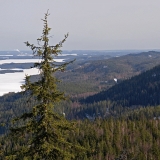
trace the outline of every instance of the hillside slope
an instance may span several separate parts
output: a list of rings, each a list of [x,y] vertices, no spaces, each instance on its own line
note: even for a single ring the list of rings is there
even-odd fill
[[[90,96],[85,99],[85,103],[92,103],[107,100],[109,100],[115,103],[124,107],[126,106],[129,107],[137,105],[145,106],[150,105],[159,105],[160,103],[160,93],[159,95],[160,87],[160,65],[159,65],[150,70],[146,71],[139,75],[131,78],[132,79],[125,80],[119,84],[116,85],[107,90],[101,92],[92,96]]]

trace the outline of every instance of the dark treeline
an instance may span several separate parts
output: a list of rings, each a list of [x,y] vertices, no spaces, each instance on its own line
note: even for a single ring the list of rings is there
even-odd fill
[[[75,121],[77,129],[69,133],[67,138],[69,142],[73,143],[76,145],[80,145],[86,149],[85,154],[82,154],[77,151],[75,159],[79,160],[83,159],[90,160],[113,160],[119,157],[126,157],[133,160],[140,159],[160,159],[159,146],[160,148],[160,106],[152,107],[147,107],[145,108],[141,107],[138,109],[131,110],[130,108],[123,109],[123,114],[117,113],[119,112],[115,110],[105,109],[112,106],[111,102],[103,101],[87,107],[88,110],[85,110],[85,113],[96,114],[95,119],[87,120],[79,120]],[[8,126],[0,126],[1,133],[0,144],[0,159],[4,159],[4,156],[7,156],[13,150],[23,146],[25,149],[25,142],[21,138],[17,139],[18,143],[15,143],[8,135],[5,129],[9,127],[10,118],[12,118],[20,114],[30,110],[31,107],[35,100],[30,98],[30,104],[24,103],[29,98],[26,94],[23,98],[21,93],[17,94],[11,93],[0,98],[0,102],[6,102],[6,103],[0,103],[4,105],[4,107],[1,113],[1,121],[4,125],[8,123]],[[74,102],[74,106],[78,106],[72,108],[72,101],[64,102],[54,109],[59,113],[65,112],[66,116],[72,116],[76,115],[82,117],[76,113],[84,113],[82,109],[78,103]],[[102,110],[98,110],[99,107]],[[66,108],[60,107],[65,106]],[[72,109],[74,108],[78,110]]]
[[[142,108],[141,113],[135,110],[134,114],[130,115],[131,118],[127,117],[103,119],[98,119],[98,118],[93,121],[87,121],[89,120],[81,121],[76,122],[77,127],[76,131],[70,133],[68,137],[68,141],[82,146],[86,148],[85,155],[78,152],[76,154],[76,158],[74,159],[81,160],[81,159],[88,160],[113,160],[117,158],[121,157],[134,160],[141,159],[160,159],[160,154],[159,150],[160,144],[160,121],[157,116],[157,118],[148,118],[144,115],[148,112],[152,112],[148,109],[144,113]],[[3,155],[7,155],[12,149],[21,147],[22,146],[26,147],[25,142],[21,141],[21,138],[18,139],[19,143],[15,145],[9,137],[1,137],[0,146],[1,150],[0,155],[3,160]],[[144,114],[140,117],[138,116]]]

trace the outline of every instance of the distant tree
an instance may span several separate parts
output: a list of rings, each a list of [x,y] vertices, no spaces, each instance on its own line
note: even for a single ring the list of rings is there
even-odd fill
[[[68,142],[66,139],[68,132],[73,129],[73,123],[69,122],[65,119],[63,115],[60,115],[54,112],[54,106],[59,102],[66,99],[64,93],[57,90],[57,84],[58,80],[55,78],[54,73],[58,71],[64,71],[65,67],[71,62],[61,64],[57,64],[54,59],[57,56],[61,53],[60,49],[67,38],[69,34],[66,34],[63,40],[57,44],[53,46],[49,46],[49,33],[51,29],[48,27],[48,23],[47,19],[49,15],[48,11],[43,19],[44,25],[42,35],[38,40],[38,46],[31,44],[27,41],[25,43],[27,47],[30,47],[33,52],[33,55],[38,56],[41,60],[33,65],[39,69],[39,79],[35,82],[30,82],[30,76],[27,75],[25,78],[25,84],[21,86],[24,92],[28,94],[32,97],[36,99],[37,103],[32,109],[30,113],[25,113],[21,116],[15,119],[15,127],[11,128],[11,133],[12,137],[16,137],[18,139],[24,139],[24,147],[20,147],[15,151],[13,151],[9,157],[12,159],[21,159],[44,160],[65,159],[65,160],[74,158],[74,148],[81,147]]]

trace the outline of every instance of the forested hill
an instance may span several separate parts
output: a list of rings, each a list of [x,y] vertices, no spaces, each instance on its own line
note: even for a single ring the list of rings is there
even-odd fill
[[[136,105],[146,106],[149,105],[159,105],[160,103],[160,93],[159,95],[160,87],[160,65],[159,65],[150,70],[146,71],[139,75],[131,78],[132,79],[125,80],[119,84],[116,85],[107,90],[101,92],[92,96],[87,97],[84,101],[86,102],[84,103],[92,103],[101,101],[105,100],[109,100],[115,103],[124,107],[125,106],[130,107]]]
[[[78,59],[71,65],[69,67],[66,71],[57,75],[56,76],[63,81],[66,92],[70,91],[72,89],[71,85],[75,84],[74,91],[75,89],[77,93],[92,92],[99,92],[112,86],[116,84],[115,83],[114,79],[116,79],[119,81],[126,79],[139,74],[152,68],[158,65],[159,65],[160,59],[160,52],[151,51],[147,52],[144,52],[136,54],[130,54],[118,57],[115,57],[107,59],[107,57],[101,57],[101,60],[99,60],[99,56],[97,54],[97,60],[89,60],[89,58],[85,60],[81,61]],[[76,94],[72,91],[68,93],[74,95]],[[64,90],[64,88],[61,89]]]
[[[144,83],[148,78],[139,78],[140,80],[136,80],[139,76],[131,79],[131,81],[135,81],[134,83],[127,80],[116,85],[115,84],[116,82],[112,79],[117,78],[119,83],[120,80],[125,78],[130,77],[155,66],[157,64],[159,64],[160,58],[160,52],[149,51],[151,52],[145,52],[138,54],[131,54],[119,57],[112,58],[108,59],[88,61],[84,63],[80,63],[78,60],[69,67],[72,67],[63,72],[58,75],[58,79],[62,80],[58,87],[68,95],[71,97],[71,101],[63,103],[63,105],[57,107],[56,109],[58,113],[62,113],[63,110],[67,118],[71,119],[85,117],[85,113],[92,115],[97,112],[97,115],[99,112],[103,114],[104,110],[106,110],[106,106],[109,106],[107,102],[97,104],[93,104],[94,101],[98,102],[103,100],[107,101],[107,99],[114,101],[119,105],[119,104],[131,106],[137,104],[142,104],[144,105],[153,104],[155,105],[159,103],[158,93],[154,92],[159,89],[155,86],[157,83],[158,74],[155,76],[159,69],[157,71],[151,70],[143,73],[140,77],[143,75],[148,75],[152,81],[148,84],[148,82]],[[0,97],[0,124],[3,123],[9,122],[10,118],[14,117],[21,114],[30,109],[31,108],[27,106],[33,106],[35,102],[30,100],[30,104],[26,103],[27,97],[19,93],[11,93]],[[79,104],[79,99],[98,92],[100,93],[92,97],[88,97],[86,100],[87,103],[93,103],[90,105],[82,103],[84,105]],[[110,86],[115,85],[112,89],[111,87],[108,91],[100,92],[102,89],[110,87]],[[149,91],[144,89],[147,86],[150,86]],[[76,115],[80,113],[78,112],[83,112],[80,117]],[[152,91],[157,94],[151,95]],[[135,91],[136,87],[138,87],[136,93]],[[141,91],[143,93],[141,97],[140,95]],[[150,98],[144,98],[148,96]],[[112,102],[110,106],[112,108]]]

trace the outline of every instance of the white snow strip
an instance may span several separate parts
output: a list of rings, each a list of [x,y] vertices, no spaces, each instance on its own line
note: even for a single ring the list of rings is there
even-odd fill
[[[0,64],[9,63],[31,63],[40,62],[40,59],[6,59],[4,60],[0,60]],[[63,59],[54,59],[54,61],[58,62],[62,62],[65,60]]]
[[[6,57],[10,56],[14,56],[12,55],[0,55],[1,56],[8,56]]]

